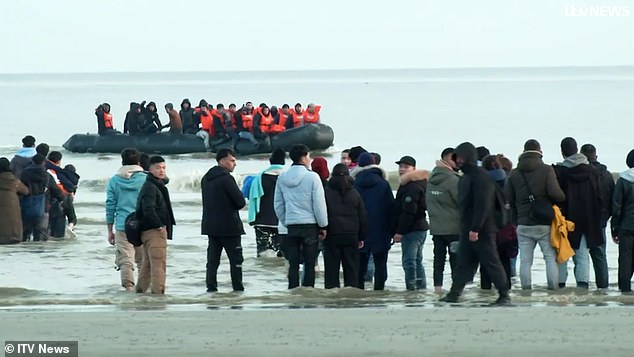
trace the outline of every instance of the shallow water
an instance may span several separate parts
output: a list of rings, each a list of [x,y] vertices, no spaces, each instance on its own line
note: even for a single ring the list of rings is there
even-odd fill
[[[547,162],[558,161],[558,140],[569,135],[597,144],[600,159],[616,172],[624,169],[624,156],[631,148],[631,134],[622,128],[634,115],[634,70],[626,67],[601,69],[485,70],[457,71],[344,71],[238,74],[122,74],[112,75],[0,76],[0,156],[12,157],[24,135],[31,134],[56,150],[72,133],[95,131],[93,111],[96,103],[107,101],[114,107],[115,125],[120,124],[129,101],[142,99],[178,103],[185,96],[197,102],[199,97],[224,102],[250,100],[256,102],[313,101],[323,105],[323,119],[335,129],[335,146],[324,153],[331,167],[337,162],[340,149],[359,144],[382,155],[385,170],[395,171],[394,161],[406,153],[417,157],[420,168],[431,168],[441,149],[467,139],[488,146],[492,152],[503,152],[513,160],[520,152],[523,141],[532,136],[541,140]],[[76,200],[78,218],[77,239],[0,247],[0,309],[17,309],[176,308],[198,305],[221,308],[367,307],[437,306],[438,295],[432,292],[433,243],[428,236],[423,253],[428,285],[427,292],[405,292],[398,244],[394,246],[389,256],[387,290],[382,292],[339,289],[323,290],[323,275],[318,273],[317,288],[288,291],[284,261],[276,258],[256,259],[254,231],[245,224],[247,234],[243,237],[245,293],[231,293],[227,259],[223,260],[219,273],[220,293],[205,294],[206,237],[200,235],[201,202],[199,190],[200,177],[216,162],[211,154],[167,156],[169,185],[176,216],[175,239],[168,244],[167,296],[157,297],[124,293],[119,285],[119,273],[114,270],[114,249],[107,244],[104,212],[105,184],[120,165],[119,156],[106,154],[75,154],[64,151],[63,164],[73,163],[82,177]],[[585,291],[568,288],[554,293],[546,290],[544,263],[537,251],[533,274],[534,291],[519,291],[519,281],[514,279],[513,303],[521,305],[633,305],[634,297],[621,295],[616,287],[617,247],[609,240],[608,251],[611,285],[607,292]],[[239,159],[235,175],[239,183],[245,175],[259,172],[268,165],[266,155]],[[468,287],[462,306],[476,307],[493,301],[496,295],[473,286]],[[47,115],[32,108],[33,102],[47,109]],[[569,285],[575,283],[570,263]],[[451,278],[446,273],[446,289]]]

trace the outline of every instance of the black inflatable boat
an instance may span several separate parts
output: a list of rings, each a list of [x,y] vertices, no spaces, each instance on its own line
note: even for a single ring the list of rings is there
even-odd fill
[[[133,136],[122,134],[102,136],[94,134],[73,134],[62,146],[69,151],[79,153],[119,153],[125,148],[131,147],[150,154],[181,154],[207,151],[201,138],[191,134],[175,135],[167,133],[160,133],[151,135]],[[235,149],[238,154],[243,155],[259,154],[271,152],[278,147],[287,151],[293,144],[305,144],[312,150],[324,150],[332,146],[334,139],[334,132],[330,126],[323,124],[309,124],[303,126],[287,130],[271,138],[258,146],[245,139],[240,139],[237,143]],[[211,151],[216,151],[221,148],[232,146],[229,141],[216,141],[211,140]]]

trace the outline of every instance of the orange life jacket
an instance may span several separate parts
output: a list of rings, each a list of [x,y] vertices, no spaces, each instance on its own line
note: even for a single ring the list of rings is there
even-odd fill
[[[224,117],[221,113],[216,111],[215,117],[217,117],[223,127],[223,128],[227,129],[227,127],[225,122]],[[227,111],[224,113],[228,114],[231,120],[231,128],[237,128],[236,123],[234,115],[231,112]]]
[[[55,183],[58,187],[63,193],[64,195],[68,195],[69,193],[64,187],[60,180],[59,179],[55,170],[51,169],[47,169],[48,172],[54,180]]]
[[[304,123],[304,117],[305,113],[303,110],[301,113],[297,113],[294,109],[291,113],[291,115],[293,119],[293,127],[297,127],[303,125]]]
[[[213,137],[215,134],[215,130],[213,126],[213,118],[211,114],[210,114],[208,110],[204,111],[199,107],[195,108],[195,113],[200,113],[200,116],[201,128],[206,131]]]
[[[253,127],[253,115],[251,114],[241,114],[242,124],[243,128],[247,130],[252,131]]]
[[[261,111],[260,113],[261,118],[260,121],[260,131],[263,133],[269,133],[272,125],[274,125],[274,119],[270,112],[266,117]]]
[[[304,112],[304,123],[307,124],[313,123],[314,124],[318,123],[320,118],[319,113],[321,106],[315,106],[315,110],[314,114],[312,114],[307,111]]]
[[[107,128],[114,129],[113,122],[113,118],[112,114],[104,112],[103,111],[104,124],[105,128]]]

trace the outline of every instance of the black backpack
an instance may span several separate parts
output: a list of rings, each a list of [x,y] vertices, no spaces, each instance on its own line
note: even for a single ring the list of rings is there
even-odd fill
[[[125,220],[125,231],[128,242],[137,247],[141,246],[143,244],[141,240],[141,226],[136,214],[136,211],[134,211],[128,215]]]

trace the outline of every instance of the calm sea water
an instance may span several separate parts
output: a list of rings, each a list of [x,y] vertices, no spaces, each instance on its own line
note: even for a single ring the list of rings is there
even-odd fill
[[[546,163],[560,160],[558,145],[563,136],[574,136],[580,144],[590,142],[597,146],[600,159],[613,171],[625,170],[625,155],[634,147],[629,130],[634,112],[634,67],[571,68],[357,71],[198,73],[144,73],[37,75],[0,75],[0,156],[12,157],[24,135],[30,134],[57,150],[72,133],[95,132],[94,107],[105,101],[112,105],[116,126],[120,127],[130,101],[155,101],[161,108],[166,101],[178,105],[184,97],[196,104],[202,97],[213,103],[265,102],[274,105],[315,102],[322,105],[322,120],[335,129],[335,146],[325,153],[332,168],[342,148],[359,145],[382,154],[384,168],[390,172],[396,169],[395,160],[406,154],[416,157],[420,168],[431,168],[442,149],[467,140],[486,146],[494,153],[504,153],[515,162],[526,139],[537,138],[542,144]],[[117,155],[75,154],[64,151],[63,164],[74,163],[83,179],[75,202],[79,219],[76,240],[0,246],[0,307],[15,308],[78,306],[137,306],[157,303],[171,305],[205,304],[213,306],[325,306],[391,305],[396,306],[433,304],[437,298],[432,292],[405,293],[399,246],[395,245],[389,257],[388,291],[379,293],[349,289],[330,291],[306,289],[287,292],[284,262],[274,259],[256,259],[254,233],[246,226],[244,269],[246,292],[242,294],[220,293],[212,296],[205,293],[206,238],[200,235],[201,202],[198,181],[215,162],[210,154],[167,156],[171,191],[177,222],[175,238],[168,250],[167,296],[159,299],[120,292],[118,272],[114,271],[114,251],[107,243],[104,215],[105,184],[121,163]],[[631,297],[621,297],[614,286],[606,293],[585,293],[569,290],[553,294],[546,292],[543,262],[536,258],[533,280],[539,287],[530,294],[515,293],[514,300],[520,303],[632,303]],[[267,167],[266,157],[240,158],[235,174],[238,179]],[[432,286],[432,241],[428,236],[424,252],[428,287]],[[617,248],[609,241],[608,248],[611,282],[616,284]],[[493,297],[472,288],[467,294],[468,301],[476,305]],[[228,264],[222,264],[219,275],[221,291],[230,291]],[[316,284],[323,286],[323,277]]]

